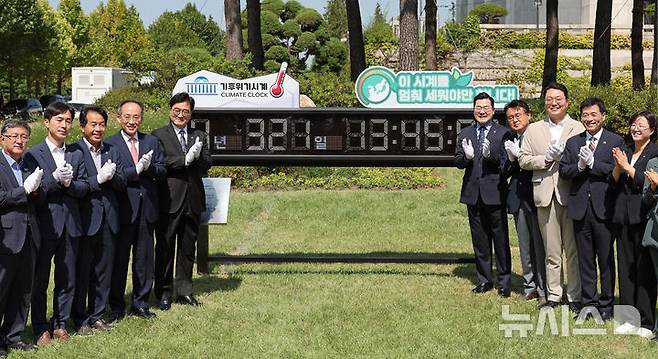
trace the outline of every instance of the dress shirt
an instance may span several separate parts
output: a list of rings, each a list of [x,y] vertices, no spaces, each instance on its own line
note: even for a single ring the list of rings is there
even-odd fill
[[[65,163],[65,153],[66,145],[64,144],[60,147],[54,144],[46,137],[45,141],[48,147],[57,166],[58,167],[62,167]]]
[[[97,150],[92,144],[90,144],[85,137],[83,140],[85,144],[89,150],[97,171],[99,171],[102,166],[101,159],[101,152],[103,148],[103,144],[101,141],[100,146]]]
[[[132,137],[128,135],[122,130],[121,129],[121,133],[124,140],[128,148],[129,150],[131,146],[130,139],[134,137]],[[137,134],[137,132],[134,136],[135,141],[134,143],[137,150],[137,153],[139,153],[139,140]]]
[[[548,122],[550,134],[551,136],[551,142],[555,141],[559,142],[563,131],[564,129],[564,119],[558,123],[557,124],[553,122],[549,117],[545,120]]]
[[[19,166],[18,163],[3,150],[2,152],[6,159],[14,175],[19,186],[22,186],[23,184],[22,174]]]

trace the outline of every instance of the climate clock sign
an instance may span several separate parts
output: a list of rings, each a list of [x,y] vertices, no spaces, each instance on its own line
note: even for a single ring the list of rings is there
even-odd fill
[[[356,95],[361,104],[368,108],[430,108],[453,109],[471,109],[474,96],[481,92],[486,92],[494,98],[496,108],[503,108],[506,103],[519,98],[519,88],[515,85],[473,85],[474,75],[472,70],[464,73],[459,69],[453,66],[452,71],[403,71],[396,73],[385,67],[376,66],[367,68],[359,76],[355,84]]]
[[[286,75],[287,64],[283,62],[278,73],[241,80],[204,70],[196,72],[177,81],[172,93],[187,92],[195,99],[195,109],[201,110],[223,108],[299,108],[299,82]]]

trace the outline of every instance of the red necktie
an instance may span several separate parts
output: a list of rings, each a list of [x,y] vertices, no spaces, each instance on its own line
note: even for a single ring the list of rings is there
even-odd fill
[[[130,144],[130,152],[134,163],[136,164],[138,161],[138,152],[135,144],[137,140],[133,137],[132,136],[129,140]]]

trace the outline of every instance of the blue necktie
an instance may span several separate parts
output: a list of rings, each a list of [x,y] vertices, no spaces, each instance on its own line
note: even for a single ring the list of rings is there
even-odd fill
[[[15,177],[19,186],[22,186],[23,184],[22,174],[18,164],[17,162],[14,162],[11,166]]]

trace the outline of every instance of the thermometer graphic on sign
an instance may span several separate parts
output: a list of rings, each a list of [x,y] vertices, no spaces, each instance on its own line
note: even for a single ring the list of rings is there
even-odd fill
[[[283,85],[282,87],[285,76],[285,73],[288,65],[285,61],[281,65],[275,84],[270,87],[270,93],[273,97],[278,98],[282,96],[284,92]]]

